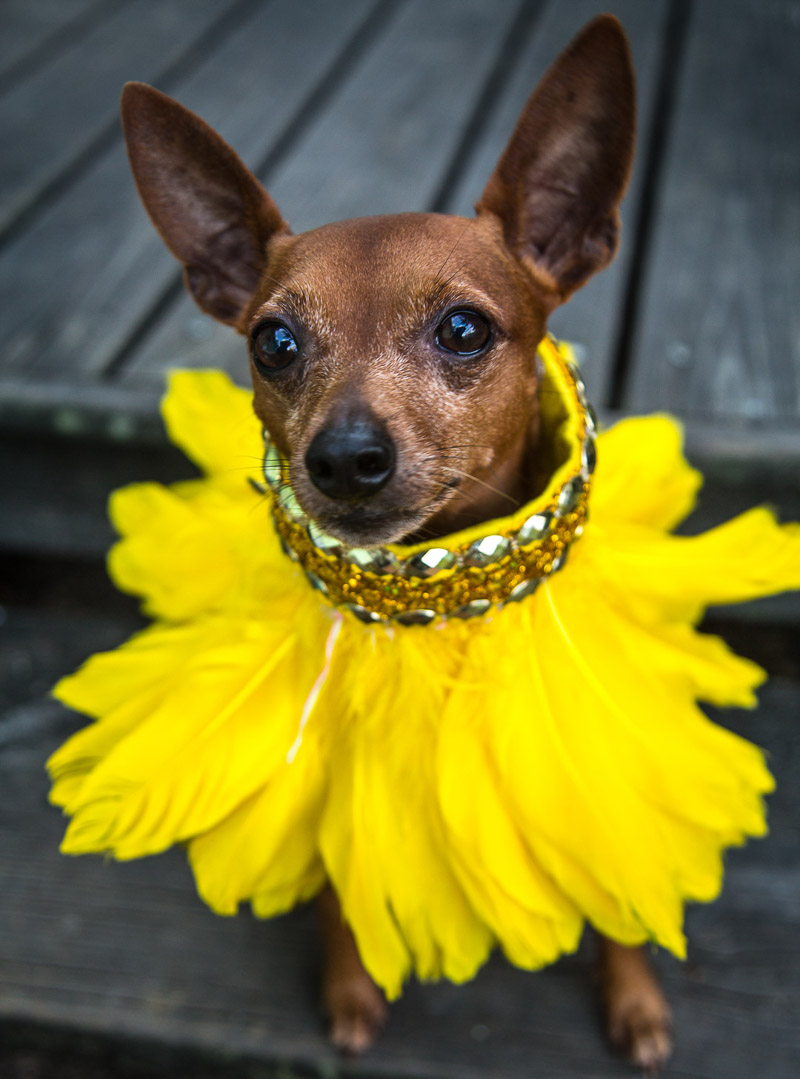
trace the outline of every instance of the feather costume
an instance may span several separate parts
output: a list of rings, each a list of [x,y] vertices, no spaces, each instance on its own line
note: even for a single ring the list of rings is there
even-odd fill
[[[347,550],[304,519],[291,494],[285,465],[268,443],[265,488],[254,465],[265,453],[249,395],[218,372],[174,373],[163,409],[170,436],[206,474],[204,479],[171,485],[141,484],[114,493],[110,513],[123,539],[110,551],[110,571],[119,588],[140,595],[155,623],[115,651],[95,656],[54,690],[62,702],[95,718],[51,757],[52,798],[71,818],[62,849],[67,853],[104,852],[126,860],[185,843],[200,894],[215,912],[232,915],[244,900],[263,918],[287,910],[332,881],[368,972],[392,999],[407,977],[469,979],[496,944],[519,967],[538,968],[576,947],[585,920],[616,941],[631,945],[651,940],[683,957],[683,904],[714,899],[722,884],[722,850],[766,831],[762,796],[774,786],[760,749],[707,720],[696,702],[752,707],[763,670],[694,628],[708,604],[736,602],[800,586],[800,531],[761,507],[697,537],[674,537],[669,531],[691,510],[701,477],[682,459],[679,426],[666,415],[625,420],[596,438],[594,420],[567,348],[542,341],[544,445],[553,447],[536,499],[512,515],[419,547]]]

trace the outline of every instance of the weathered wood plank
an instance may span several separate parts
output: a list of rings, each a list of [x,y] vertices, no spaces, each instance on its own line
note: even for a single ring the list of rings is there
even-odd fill
[[[23,371],[26,379],[91,376],[102,369],[173,279],[175,264],[149,222],[136,194],[120,134],[114,144],[83,177],[43,210],[27,230],[0,252],[0,288],[4,297],[4,349],[0,363],[5,373]],[[350,39],[376,0],[354,0],[346,5],[333,5],[320,0],[301,6],[292,0],[253,5],[250,16],[204,60],[169,89],[220,127],[252,163],[258,162],[303,106],[324,71]],[[115,108],[122,79],[114,80]],[[263,114],[253,108],[253,101],[264,102]]]
[[[622,210],[623,223],[620,250],[613,265],[595,278],[550,320],[553,331],[578,346],[589,391],[597,407],[608,406],[610,385],[634,238],[633,231],[641,195],[645,163],[642,156],[650,133],[668,5],[665,0],[643,4],[634,0],[621,0],[613,8],[630,38],[637,73],[638,121],[638,155],[631,183]],[[545,9],[532,40],[505,91],[486,121],[484,134],[445,207],[450,212],[470,214],[514,126],[524,102],[547,67],[571,38],[588,20],[610,7],[604,0],[574,0],[569,4],[551,2]]]
[[[32,436],[8,437],[0,440],[0,551],[25,552],[51,556],[102,559],[115,536],[107,515],[107,502],[111,491],[128,483],[150,480],[171,482],[196,475],[196,470],[178,450],[112,441],[107,432],[104,440]],[[116,419],[125,420],[124,412]]]
[[[772,422],[776,417],[797,418],[800,413],[800,306],[797,301],[797,284],[800,279],[800,216],[796,194],[800,188],[800,94],[797,89],[797,59],[800,54],[800,19],[796,5],[776,0],[705,0],[692,6],[689,40],[656,220],[625,405],[634,409],[667,408],[683,415],[733,417]]]
[[[62,377],[56,376],[46,381],[27,380],[23,373],[11,378],[0,377],[0,429],[4,434],[59,435],[70,437],[98,437],[113,443],[164,444],[164,433],[159,411],[159,404],[165,386],[139,390],[108,383],[90,383],[69,379],[69,371]]]
[[[481,0],[413,0],[400,13],[389,34],[383,37],[322,115],[302,145],[267,180],[267,187],[295,232],[346,217],[426,208],[436,191],[519,6],[519,0],[498,0],[490,5]],[[240,338],[200,314],[192,301],[183,297],[127,364],[122,378],[137,386],[144,380],[162,380],[165,366],[224,366],[240,379],[246,378],[246,353]]]
[[[65,36],[71,38],[75,30],[82,31],[88,30],[87,12],[91,15],[92,21],[103,19],[103,8],[110,12],[114,6],[106,0],[22,0],[4,0],[0,14],[0,85],[9,85],[14,78],[23,76],[30,67],[39,66],[48,61],[50,50],[58,47]]]
[[[265,1062],[291,1061],[344,1075],[411,1076],[445,1079],[615,1077],[630,1075],[628,1067],[610,1056],[599,1031],[589,968],[590,948],[538,975],[525,974],[495,958],[467,987],[411,985],[393,1008],[385,1037],[360,1066],[341,1066],[326,1044],[316,1005],[319,953],[311,910],[262,924],[243,914],[234,919],[215,918],[198,901],[181,851],[128,864],[61,857],[56,850],[63,825],[57,813],[45,805],[44,757],[79,723],[53,704],[32,702],[6,712],[0,725],[0,961],[4,967],[0,1019],[31,1019],[115,1035],[148,1037],[164,1043],[252,1057]],[[729,856],[727,887],[719,902],[689,910],[690,960],[684,965],[658,957],[674,1011],[679,1041],[670,1074],[698,1079],[787,1079],[800,1051],[800,911],[795,900],[800,868],[797,822],[800,817],[800,762],[796,718],[800,702],[800,687],[776,681],[765,690],[758,715],[722,715],[724,721],[768,748],[778,780],[778,792],[770,800],[771,836]],[[54,675],[76,661],[82,648],[112,646],[125,623],[96,619],[78,631],[74,619],[53,615],[37,629],[34,619],[21,624],[12,610],[7,628],[19,652],[42,658],[42,625],[49,640],[45,664]]]
[[[482,0],[411,0],[400,14],[389,35],[376,44],[337,99],[328,108],[301,149],[278,170],[269,185],[293,227],[299,231],[358,214],[376,214],[426,206],[479,93],[480,87],[519,7],[519,0],[496,0],[489,6]]]
[[[235,0],[168,0],[158,4],[125,4],[109,18],[101,20],[46,67],[34,69],[28,77],[20,79],[0,100],[0,138],[4,147],[4,166],[0,176],[0,233],[39,199],[61,174],[87,153],[103,132],[116,122],[120,88],[127,79],[138,78],[148,81],[159,78],[164,70],[191,49],[194,42],[238,4]]]

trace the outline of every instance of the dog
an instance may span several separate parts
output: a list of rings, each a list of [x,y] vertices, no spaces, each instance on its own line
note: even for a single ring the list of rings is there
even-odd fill
[[[420,212],[347,220],[293,236],[274,202],[226,143],[198,117],[158,91],[139,83],[126,84],[121,105],[133,175],[148,213],[167,246],[184,267],[186,285],[202,310],[248,337],[255,412],[289,464],[294,492],[303,510],[328,533],[350,545],[365,547],[438,536],[508,513],[509,500],[528,501],[539,434],[535,353],[550,313],[614,256],[619,236],[618,206],[628,181],[633,152],[635,120],[633,69],[624,32],[611,15],[591,21],[559,57],[529,99],[477,206],[474,220]],[[655,1072],[671,1051],[670,1010],[644,951],[604,940],[600,965],[609,1037],[639,1066]],[[336,1047],[357,1054],[370,1046],[387,1016],[384,997],[366,972],[331,888],[318,901],[326,952],[322,996]],[[458,447],[457,468],[442,456],[441,446]]]

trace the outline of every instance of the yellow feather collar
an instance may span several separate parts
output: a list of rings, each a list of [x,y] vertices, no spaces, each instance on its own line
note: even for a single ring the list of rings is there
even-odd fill
[[[391,608],[364,608],[391,620],[367,625],[324,601],[283,553],[270,519],[276,495],[259,496],[242,477],[264,450],[250,395],[219,372],[176,372],[163,406],[170,437],[202,468],[203,478],[166,487],[144,483],[115,492],[110,509],[121,539],[110,554],[110,570],[119,587],[140,595],[154,623],[122,647],[93,657],[54,690],[60,701],[95,718],[51,757],[52,799],[71,819],[62,847],[67,853],[103,852],[125,860],[185,843],[201,897],[220,914],[232,914],[246,901],[260,918],[283,912],[332,882],[368,972],[393,998],[411,973],[426,978],[471,978],[495,943],[519,966],[535,969],[576,946],[584,919],[621,944],[653,940],[683,956],[683,903],[714,898],[721,886],[723,849],[766,830],[762,797],[773,785],[760,750],[706,720],[696,701],[751,707],[764,672],[695,628],[706,604],[737,602],[800,585],[800,526],[778,526],[770,512],[759,508],[701,536],[675,537],[669,531],[690,511],[701,478],[682,458],[678,425],[665,416],[629,419],[598,435],[598,467],[592,473],[591,422],[567,354],[544,344],[542,362],[562,404],[548,421],[558,450],[542,495],[513,516],[448,538],[440,549],[462,560],[427,577],[380,573],[332,556],[324,567],[348,564],[351,581],[417,589],[410,609],[455,614],[431,585],[466,579],[465,602],[475,602],[473,586],[538,548],[519,534],[531,516],[551,512],[558,528],[580,528],[576,506],[556,516],[564,487],[578,477],[584,499],[591,471],[592,513],[565,573],[549,571],[531,597],[516,604],[494,592],[477,598],[507,605],[500,616],[440,619],[436,633],[396,629]],[[509,540],[512,548],[491,569],[463,564],[467,550],[490,535]],[[400,561],[421,555],[419,548],[386,549]]]

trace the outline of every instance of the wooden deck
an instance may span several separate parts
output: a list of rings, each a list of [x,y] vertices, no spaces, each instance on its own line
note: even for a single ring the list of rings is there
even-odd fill
[[[800,518],[800,88],[800,5],[794,0],[190,0],[5,0],[0,8],[0,326],[0,630],[6,638],[0,657],[0,1037],[44,1027],[104,1035],[197,1052],[227,1076],[289,1063],[311,1074],[515,1079],[629,1074],[603,1047],[582,955],[534,979],[495,962],[468,988],[413,986],[393,1013],[386,1040],[362,1065],[343,1068],[328,1051],[314,1005],[316,946],[307,911],[268,925],[212,918],[196,899],[180,853],[128,866],[59,857],[60,817],[46,807],[41,762],[76,721],[40,697],[49,683],[95,648],[110,647],[136,623],[135,613],[64,559],[97,557],[109,540],[103,512],[109,488],[134,479],[180,477],[188,467],[164,442],[157,411],[165,369],[174,366],[222,366],[244,382],[247,364],[242,340],[204,316],[183,293],[178,272],[138,202],[118,128],[118,94],[125,79],[149,81],[201,114],[237,149],[266,185],[296,232],[347,216],[414,209],[470,213],[532,87],[573,33],[598,11],[613,9],[631,36],[639,83],[639,148],[617,261],[553,318],[553,330],[578,344],[591,396],[604,417],[666,408],[685,420],[689,451],[711,477],[706,522],[765,497]],[[783,679],[766,691],[758,731],[780,776],[770,840],[733,855],[724,899],[691,914],[691,963],[662,965],[676,1011],[680,1047],[670,1074],[698,1079],[790,1079],[800,1062],[800,762],[798,736],[797,603],[757,605],[744,646],[784,648]],[[60,570],[83,588],[83,599],[62,596]],[[0,1050],[0,1076],[17,1079],[15,1059]],[[753,719],[729,721],[751,732]]]

